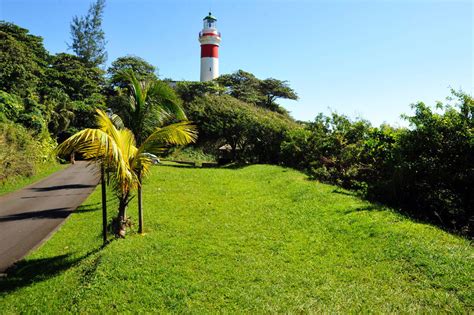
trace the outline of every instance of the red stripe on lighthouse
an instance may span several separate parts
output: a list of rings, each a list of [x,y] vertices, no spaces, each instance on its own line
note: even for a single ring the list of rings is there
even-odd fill
[[[218,45],[206,44],[205,45],[201,45],[201,58],[205,57],[209,57],[218,58]]]

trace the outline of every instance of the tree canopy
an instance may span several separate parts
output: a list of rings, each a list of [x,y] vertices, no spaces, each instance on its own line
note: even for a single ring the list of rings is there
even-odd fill
[[[284,115],[246,103],[228,95],[206,95],[201,97],[197,97],[194,101],[186,105],[186,109],[190,120],[195,122],[198,125],[201,141],[212,140],[219,146],[227,144],[231,147],[233,161],[234,160],[263,163],[269,163],[278,161],[281,141],[282,141],[286,132],[297,127],[297,124],[291,119]]]
[[[111,66],[107,69],[107,73],[109,77],[109,82],[112,87],[117,87],[123,88],[127,86],[129,82],[127,78],[123,74],[127,71],[132,71],[138,80],[157,79],[156,73],[156,67],[146,61],[142,58],[137,56],[128,55],[126,56],[117,58],[116,60],[112,62]]]
[[[224,93],[225,88],[221,87],[218,83],[214,81],[199,82],[185,81],[181,81],[183,82],[178,82],[175,89],[177,93],[184,102],[189,102],[193,101],[197,97],[199,97],[210,94],[214,94],[219,95]]]
[[[286,111],[275,102],[278,98],[297,100],[298,96],[294,90],[290,88],[288,82],[272,78],[261,80],[251,73],[241,70],[239,70],[231,74],[222,75],[216,79],[217,82],[226,88],[228,94],[244,102],[266,108],[277,112],[285,113]]]
[[[70,47],[76,54],[76,55],[93,67],[99,66],[105,63],[107,58],[107,53],[105,49],[106,42],[105,38],[105,34],[102,28],[102,19],[105,6],[105,0],[96,0],[90,7],[87,14],[84,16],[74,16],[70,25],[71,41]]]
[[[124,118],[125,125],[129,127],[134,133],[139,144],[158,127],[166,122],[176,119],[181,120],[185,120],[186,116],[181,106],[181,101],[173,89],[165,82],[149,76],[139,79],[135,73],[129,68],[118,73],[118,75],[126,86],[124,88],[116,87],[114,94],[109,97],[108,106],[115,112]]]
[[[45,72],[45,68],[49,62],[49,55],[43,46],[41,37],[30,34],[28,30],[11,23],[0,21],[0,86],[2,90],[24,97],[30,94],[35,94]]]

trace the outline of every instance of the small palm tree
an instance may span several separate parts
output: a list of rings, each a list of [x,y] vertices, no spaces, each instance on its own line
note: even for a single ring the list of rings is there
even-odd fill
[[[131,70],[125,70],[119,73],[119,76],[128,83],[126,89],[120,89],[120,94],[126,91],[127,101],[121,105],[117,112],[123,118],[126,125],[134,133],[138,146],[145,140],[146,136],[150,134],[156,126],[160,126],[169,120],[176,119],[181,121],[187,119],[185,114],[180,104],[181,101],[172,88],[166,82],[151,78],[138,79],[136,74]]]
[[[158,126],[162,126],[165,122],[173,119],[182,120],[187,120],[185,113],[180,105],[181,101],[173,89],[166,82],[158,80],[152,77],[147,77],[139,80],[134,71],[128,69],[117,74],[128,83],[125,90],[128,91],[128,102],[118,111],[124,116],[128,126],[134,134],[138,145],[141,145],[148,135]],[[142,191],[141,187],[142,177],[142,172],[138,169],[138,178],[139,184],[137,193],[138,197],[138,209],[139,233],[143,233],[143,224]]]
[[[112,186],[119,201],[117,223],[115,229],[116,235],[123,237],[127,223],[126,210],[135,190],[141,186],[141,176],[146,176],[152,163],[151,159],[144,153],[160,153],[166,147],[170,145],[184,145],[194,142],[197,137],[196,127],[188,122],[180,122],[157,129],[137,147],[134,135],[129,129],[116,127],[113,120],[103,111],[97,110],[96,120],[98,128],[94,129],[90,128],[82,130],[69,138],[57,147],[58,154],[69,154],[73,151],[83,155],[87,159],[101,163],[113,171],[111,175]]]

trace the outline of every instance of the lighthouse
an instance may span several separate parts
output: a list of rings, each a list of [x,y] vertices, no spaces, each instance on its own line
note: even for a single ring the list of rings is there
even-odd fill
[[[218,51],[221,40],[221,34],[217,31],[216,24],[217,19],[209,12],[209,15],[203,19],[203,28],[199,35],[199,41],[201,45],[201,65],[200,80],[201,82],[213,80],[219,76],[219,72]]]

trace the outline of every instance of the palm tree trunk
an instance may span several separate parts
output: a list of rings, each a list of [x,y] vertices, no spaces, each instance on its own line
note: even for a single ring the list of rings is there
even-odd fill
[[[126,195],[122,195],[119,201],[119,212],[117,225],[116,230],[116,235],[120,237],[125,237],[126,231],[127,220],[126,215],[126,211],[128,203],[128,194],[124,194]]]
[[[143,220],[142,201],[142,182],[141,171],[139,171],[138,174],[138,179],[139,183],[138,190],[138,209],[139,223],[139,227],[138,231],[140,234],[143,233]]]
[[[105,173],[105,169],[103,163],[101,163],[101,180],[102,200],[102,228],[103,242],[105,246],[105,244],[107,240],[107,217],[106,196],[106,190]]]

